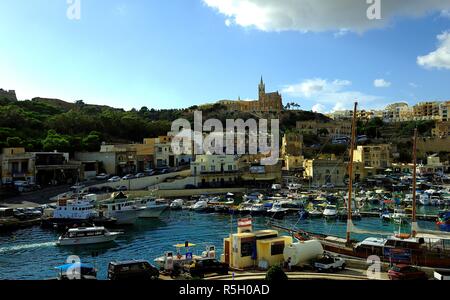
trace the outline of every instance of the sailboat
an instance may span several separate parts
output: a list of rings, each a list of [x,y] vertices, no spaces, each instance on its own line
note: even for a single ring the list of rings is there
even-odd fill
[[[424,230],[419,227],[416,220],[416,158],[417,128],[414,132],[413,155],[413,176],[412,185],[413,203],[411,229],[411,234],[394,234],[386,232],[375,232],[372,230],[362,230],[354,226],[352,220],[352,208],[353,168],[353,151],[355,146],[357,102],[355,104],[353,113],[352,128],[352,134],[350,146],[350,156],[348,168],[349,177],[348,184],[347,217],[347,223],[346,238],[308,232],[303,230],[286,228],[282,226],[271,224],[275,228],[288,231],[300,240],[314,239],[319,240],[325,250],[331,252],[358,258],[366,259],[372,255],[377,255],[382,261],[391,262],[401,262],[421,266],[445,268],[450,268],[450,250],[448,246],[445,242],[450,240],[450,233],[430,230]],[[351,233],[367,234],[371,235],[375,234],[388,237],[384,238],[374,237],[369,237],[359,242],[351,238]]]

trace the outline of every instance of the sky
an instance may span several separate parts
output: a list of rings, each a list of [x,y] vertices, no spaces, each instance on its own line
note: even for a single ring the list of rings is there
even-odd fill
[[[125,108],[180,108],[227,99],[256,99],[259,80],[263,75],[267,92],[280,90],[284,103],[297,102],[301,109],[325,112],[351,108],[356,99],[364,109],[379,109],[392,102],[407,102],[411,105],[424,100],[450,100],[450,0],[193,0],[0,0],[0,88],[16,90],[18,98],[48,97]]]

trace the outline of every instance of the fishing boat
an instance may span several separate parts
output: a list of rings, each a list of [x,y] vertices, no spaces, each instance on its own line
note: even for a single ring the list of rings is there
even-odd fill
[[[159,218],[161,215],[169,206],[165,200],[166,199],[156,199],[152,197],[146,197],[148,198],[136,199],[135,200],[137,205],[142,205],[141,208],[143,208],[139,215],[139,218]]]
[[[128,199],[128,198],[123,192],[119,192],[119,193],[112,196],[111,199],[102,202],[100,208],[104,215],[108,217],[114,218],[117,220],[117,224],[126,225],[131,225],[135,223],[142,212],[144,208],[133,200]]]
[[[94,244],[105,243],[114,241],[121,232],[110,232],[103,227],[82,227],[80,228],[73,228],[69,229],[66,233],[60,236],[56,244],[62,246],[68,246],[81,245]]]
[[[441,232],[442,231],[450,232],[450,211],[441,211],[440,213],[439,211],[438,217],[436,223],[436,224]]]
[[[352,257],[366,259],[372,255],[377,255],[381,260],[386,262],[395,263],[400,261],[408,264],[429,267],[450,268],[450,252],[446,244],[450,239],[450,233],[432,230],[426,230],[419,227],[416,220],[416,165],[417,129],[414,130],[413,154],[413,178],[412,182],[413,206],[411,221],[411,234],[406,234],[402,233],[396,234],[385,232],[375,232],[372,230],[366,230],[358,228],[352,223],[352,200],[353,176],[349,176],[348,185],[347,211],[348,209],[346,238],[308,232],[304,230],[287,228],[282,225],[272,224],[272,227],[287,231],[299,239],[304,240],[315,239],[319,240],[326,251]],[[352,122],[352,135],[350,145],[350,154],[348,170],[348,174],[353,174],[353,155],[355,144],[357,103],[355,103]],[[369,237],[360,242],[351,238],[351,233],[366,234],[375,234],[387,236],[387,238],[381,238]]]

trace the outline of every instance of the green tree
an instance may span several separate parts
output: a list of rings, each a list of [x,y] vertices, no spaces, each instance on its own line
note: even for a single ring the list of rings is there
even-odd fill
[[[288,280],[288,278],[287,276],[280,266],[275,265],[271,267],[270,267],[266,274],[266,280],[271,281],[283,281]]]
[[[21,138],[19,137],[8,137],[7,140],[7,146],[10,147],[21,147],[23,146],[23,142]]]
[[[43,141],[43,150],[46,151],[52,151],[56,150],[62,152],[66,152],[70,151],[70,144],[68,140],[64,137],[58,134],[53,130],[49,130],[47,134],[47,136]]]

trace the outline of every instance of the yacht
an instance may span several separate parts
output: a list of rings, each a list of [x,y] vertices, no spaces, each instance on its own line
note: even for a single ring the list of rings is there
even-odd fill
[[[136,201],[127,199],[129,198],[121,192],[114,196],[109,200],[101,204],[101,210],[105,216],[117,219],[117,224],[128,225],[134,224],[144,209],[141,205],[137,205]]]
[[[170,206],[166,203],[165,199],[156,199],[152,197],[147,197],[149,198],[137,199],[136,200],[137,205],[141,205],[143,209],[139,215],[140,218],[157,218]]]
[[[106,226],[116,224],[116,219],[105,217],[95,209],[94,201],[80,197],[74,198],[63,198],[58,200],[55,208],[45,210],[45,215],[51,216],[47,218],[43,218],[41,223],[43,227],[61,228],[92,224],[102,225]]]
[[[80,245],[93,244],[104,243],[114,241],[121,232],[110,232],[103,227],[82,227],[78,228],[73,228],[68,230],[65,234],[61,235],[56,243],[61,246]]]
[[[323,216],[326,218],[336,218],[337,216],[337,210],[335,205],[327,205],[324,210],[323,212]]]

